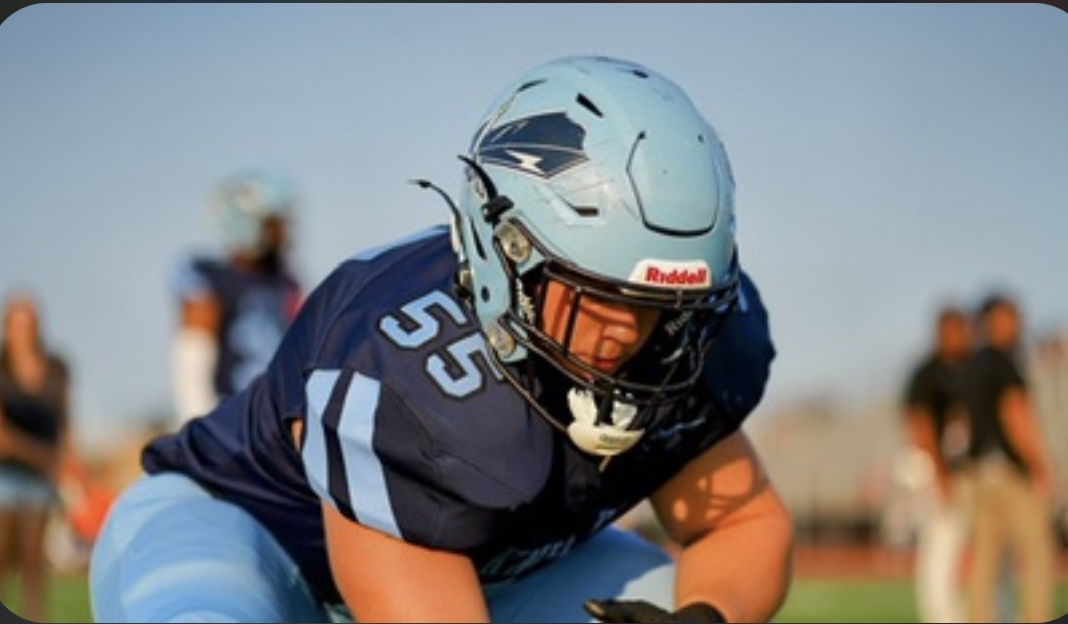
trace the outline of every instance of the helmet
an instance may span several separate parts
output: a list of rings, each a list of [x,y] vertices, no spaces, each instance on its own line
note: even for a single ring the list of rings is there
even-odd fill
[[[219,226],[224,244],[232,251],[258,254],[266,251],[270,243],[264,236],[264,222],[271,218],[289,222],[293,214],[296,203],[292,186],[282,175],[261,169],[249,168],[234,173],[221,180],[216,186],[212,200],[212,210]]]
[[[734,231],[734,184],[726,151],[718,136],[682,89],[665,77],[633,62],[598,56],[572,56],[551,61],[525,73],[496,98],[471,141],[459,205],[454,207],[453,242],[460,260],[456,283],[471,303],[499,367],[524,361],[546,362],[570,379],[583,397],[592,398],[593,408],[577,406],[575,396],[568,398],[574,418],[603,419],[611,413],[618,431],[639,429],[660,407],[685,394],[696,382],[719,320],[737,297],[738,270]],[[540,283],[554,279],[575,288],[575,292],[660,310],[659,326],[641,353],[619,371],[608,375],[570,356],[567,345],[551,339],[538,325]],[[570,427],[542,408],[541,412],[561,427]],[[625,407],[624,427],[614,408]],[[529,382],[524,395],[531,401]]]

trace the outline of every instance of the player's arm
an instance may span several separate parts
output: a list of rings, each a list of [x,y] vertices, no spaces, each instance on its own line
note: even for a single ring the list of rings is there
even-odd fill
[[[772,486],[745,434],[740,430],[721,441],[689,464],[651,497],[651,501],[668,535],[683,547],[678,558],[675,592],[676,606],[681,607],[699,602],[710,604],[729,622],[767,622],[781,606],[790,583],[793,536],[792,520],[784,504]]]
[[[927,409],[920,405],[911,405],[906,408],[905,416],[907,436],[910,442],[929,456],[934,460],[938,455],[938,443],[932,417]]]
[[[174,393],[180,422],[205,413],[214,408],[218,400],[214,387],[214,373],[218,351],[216,337],[221,315],[217,300],[210,295],[202,294],[181,299],[179,326],[174,336],[173,351]]]
[[[905,425],[907,438],[912,445],[921,451],[927,456],[931,463],[940,494],[944,497],[949,496],[951,487],[950,474],[941,450],[933,416],[927,408],[920,403],[908,404],[905,410]]]
[[[1025,388],[1020,385],[1013,385],[1003,392],[999,401],[999,418],[1010,443],[1027,467],[1033,483],[1042,495],[1051,496],[1054,485],[1052,463],[1043,442],[1043,437],[1040,426]]]
[[[343,599],[357,622],[489,622],[488,612],[474,565],[467,557],[454,553],[424,548],[361,525],[345,516],[328,501],[321,504],[329,562],[334,579]],[[291,422],[291,433],[296,449],[301,449],[305,421],[297,419]]]
[[[344,600],[357,622],[489,622],[488,612],[474,567],[469,558],[459,554],[429,549],[407,543],[386,534],[360,525],[346,518],[331,505],[324,503],[323,507],[326,541],[332,572]]]

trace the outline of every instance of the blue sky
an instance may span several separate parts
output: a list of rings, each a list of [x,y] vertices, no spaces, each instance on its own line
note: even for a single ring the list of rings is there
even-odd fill
[[[0,25],[0,290],[27,284],[41,294],[49,336],[75,367],[75,415],[83,436],[104,436],[112,428],[170,408],[169,337],[177,316],[165,282],[174,262],[187,250],[212,248],[217,239],[206,213],[207,192],[218,176],[249,164],[284,168],[298,182],[302,200],[294,251],[299,273],[312,286],[345,256],[447,218],[438,198],[406,182],[423,176],[454,190],[461,176],[458,160],[481,114],[500,88],[530,66],[562,55],[591,52],[626,57],[663,72],[685,87],[727,143],[738,185],[737,211],[742,260],[764,293],[779,351],[767,397],[768,409],[817,393],[859,399],[895,394],[908,363],[924,347],[933,310],[947,297],[973,303],[991,286],[1007,286],[1021,298],[1031,332],[1068,323],[1068,120],[1068,14],[1042,4],[625,4],[40,4],[22,8]]]

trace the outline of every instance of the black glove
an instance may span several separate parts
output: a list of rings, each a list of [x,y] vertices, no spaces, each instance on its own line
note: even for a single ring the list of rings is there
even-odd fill
[[[592,616],[601,622],[611,624],[721,624],[726,622],[723,616],[715,607],[703,602],[692,603],[674,612],[670,612],[643,600],[629,601],[611,600],[595,600],[591,599],[584,604],[585,610]]]

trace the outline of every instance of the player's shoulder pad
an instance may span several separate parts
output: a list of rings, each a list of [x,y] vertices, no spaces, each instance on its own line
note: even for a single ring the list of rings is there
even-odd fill
[[[763,396],[770,373],[770,366],[776,355],[776,350],[771,337],[767,311],[755,283],[746,272],[742,272],[738,304],[728,318],[707,357],[703,374],[706,385],[711,390],[718,409],[736,418],[747,416],[759,403]]]
[[[427,523],[463,514],[462,508],[504,508],[524,503],[539,490],[548,473],[552,434],[490,365],[486,344],[472,316],[450,292],[455,261],[446,236],[431,235],[349,259],[340,265],[309,297],[296,325],[309,325],[307,342],[313,345],[312,372],[307,388],[309,421],[323,423],[324,439],[320,451],[305,452],[305,466],[320,495],[328,495],[343,512],[349,503],[354,518],[387,531],[435,531]],[[379,502],[361,513],[360,500],[368,501],[369,492],[377,492]],[[367,484],[366,475],[379,475],[382,484]],[[353,471],[351,479],[338,479],[338,470]],[[388,501],[389,513],[382,517],[382,501]]]

